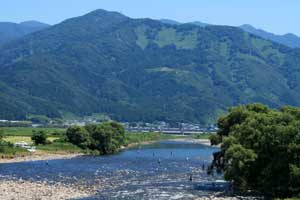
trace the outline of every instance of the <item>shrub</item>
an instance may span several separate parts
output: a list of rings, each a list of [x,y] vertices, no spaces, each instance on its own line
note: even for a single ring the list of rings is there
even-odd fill
[[[43,131],[33,131],[33,134],[31,138],[33,141],[35,145],[41,145],[39,144],[45,145],[47,142],[47,136],[45,132]]]

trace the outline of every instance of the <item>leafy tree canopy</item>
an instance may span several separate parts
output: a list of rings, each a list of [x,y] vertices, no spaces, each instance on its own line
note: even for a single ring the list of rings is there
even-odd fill
[[[42,145],[46,144],[47,140],[47,136],[45,132],[43,131],[33,131],[33,134],[31,138],[33,141],[35,145],[38,145],[42,144]]]
[[[269,197],[288,197],[300,195],[300,108],[290,107],[283,107],[279,110],[274,110],[260,104],[250,104],[241,106],[234,107],[229,110],[228,114],[220,118],[218,122],[219,129],[218,134],[211,138],[212,144],[221,144],[221,150],[214,155],[213,167],[224,171],[225,179],[232,181],[235,191],[245,191],[249,189],[260,192],[262,194]]]
[[[109,154],[114,153],[119,150],[121,146],[125,144],[126,141],[125,136],[125,131],[124,127],[120,124],[115,122],[106,122],[101,124],[95,125],[97,124],[91,124],[84,127],[75,126],[68,128],[66,134],[69,141],[74,144],[82,148],[98,151],[101,154]]]

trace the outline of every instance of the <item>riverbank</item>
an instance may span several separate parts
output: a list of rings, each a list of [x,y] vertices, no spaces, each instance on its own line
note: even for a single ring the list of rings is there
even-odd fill
[[[18,142],[25,142],[31,146],[33,142],[31,139],[30,132],[32,132],[32,129],[26,128],[21,129],[17,128],[17,129],[10,128],[4,130],[8,131],[4,133],[6,133],[5,141],[7,142],[7,151],[0,152],[0,163],[10,163],[30,161],[44,160],[63,159],[68,159],[76,157],[79,155],[89,155],[87,150],[81,148],[75,145],[65,141],[65,133],[60,133],[60,137],[54,137],[54,134],[47,133],[52,137],[47,137],[47,144],[41,145],[36,146],[37,151],[31,153],[23,148],[16,148],[8,144],[9,143],[14,144]],[[163,134],[159,133],[125,133],[125,140],[123,146],[119,149],[119,151],[137,146],[144,145],[163,140],[176,138],[176,136]]]
[[[31,154],[24,156],[20,157],[8,158],[4,158],[0,159],[0,164],[7,163],[16,163],[20,162],[37,161],[49,160],[64,159],[69,159],[81,156],[83,156],[86,154],[78,153],[67,153],[55,154],[37,153],[33,153],[35,154]]]
[[[68,185],[60,183],[50,184],[43,182],[33,182],[22,180],[0,180],[0,200],[11,200],[15,199],[17,200],[21,199],[26,200],[32,199],[53,200],[59,200],[72,199],[83,198],[91,196],[95,192],[91,190],[81,186],[73,185]]]
[[[30,153],[22,155],[9,158],[0,158],[0,164],[7,163],[17,163],[21,162],[38,161],[54,160],[59,159],[70,159],[82,156],[89,156],[89,154],[79,153],[60,152],[58,153],[50,153],[39,151],[34,153],[28,154]],[[126,146],[122,146],[120,150],[121,151],[131,148],[137,147],[138,146],[151,144],[156,142],[158,141],[147,141],[141,142],[131,143]]]
[[[23,180],[0,180],[0,200],[11,200],[15,199],[17,200],[21,199],[26,200],[32,199],[51,200],[79,199],[83,198],[87,198],[92,196],[96,194],[96,190],[93,188],[89,188],[81,185],[77,185],[73,184],[72,185],[68,185],[61,183],[50,184],[46,182],[32,182]],[[196,198],[193,200],[253,200],[258,198],[252,197],[228,197],[220,195],[218,193],[205,197]]]
[[[171,141],[184,142],[190,143],[199,144],[201,144],[207,146],[211,146],[210,140],[208,139],[202,139],[186,138],[177,138],[175,139],[171,139],[167,141]]]
[[[0,160],[0,164],[3,163],[16,163],[20,162],[37,161],[49,160],[64,159],[70,159],[75,158],[81,156],[88,156],[88,154],[80,153],[63,152],[63,151],[55,153],[44,152],[42,151],[37,151],[37,152],[25,155],[13,157],[11,158],[1,158]],[[172,139],[164,139],[164,140],[168,141],[183,142],[198,144],[201,144],[206,146],[210,146],[210,140],[208,139],[203,139],[183,138],[174,138]],[[130,143],[126,146],[121,147],[121,150],[124,150],[138,146],[151,144],[159,141],[162,140],[161,138],[158,140],[152,140],[146,141],[134,142]]]

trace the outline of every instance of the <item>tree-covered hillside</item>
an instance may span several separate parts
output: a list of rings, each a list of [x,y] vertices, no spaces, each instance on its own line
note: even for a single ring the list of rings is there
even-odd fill
[[[28,35],[19,40],[4,45],[0,50],[0,118],[22,118],[29,114],[40,114],[58,118],[62,113],[69,112],[79,115],[89,115],[93,113],[104,113],[116,120],[129,121],[153,121],[157,120],[172,121],[187,121],[207,123],[213,120],[229,106],[252,102],[260,102],[276,107],[284,104],[295,105],[300,105],[300,50],[295,50],[263,39],[245,32],[238,28],[223,26],[213,26],[201,27],[189,24],[179,25],[171,25],[148,19],[131,19],[118,13],[98,10],[84,16],[67,20],[59,24],[42,31]]]
[[[282,35],[277,35],[273,33],[271,33],[261,29],[258,29],[248,24],[243,24],[245,25],[238,26],[238,27],[247,32],[265,39],[293,48],[300,48],[300,37],[297,36],[297,35],[290,33],[289,33]],[[164,19],[159,20],[163,23],[173,25],[181,25],[185,23],[178,22],[173,20],[165,19]],[[198,21],[194,21],[196,22],[189,22],[184,24],[191,24],[196,25],[201,27],[212,26],[212,24],[209,24]]]
[[[300,48],[300,37],[297,36],[291,33],[286,34],[282,35],[278,35],[259,29],[258,29],[250,25],[246,24],[239,27],[241,28],[245,31],[269,40],[285,45],[292,48]]]

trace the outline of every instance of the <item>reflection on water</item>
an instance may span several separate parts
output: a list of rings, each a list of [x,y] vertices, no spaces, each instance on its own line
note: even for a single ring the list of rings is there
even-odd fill
[[[58,181],[66,183],[82,183],[95,186],[98,191],[98,195],[87,199],[191,199],[198,196],[207,195],[208,191],[200,191],[196,189],[199,184],[221,178],[217,177],[208,176],[203,168],[208,166],[212,158],[212,153],[218,149],[197,144],[177,142],[166,142],[168,141],[127,150],[115,155],[110,156],[92,157],[88,156],[66,160],[38,161],[21,163],[5,164],[0,164],[0,172],[2,176],[12,175],[15,177],[30,180],[46,180],[50,182],[54,182]]]

